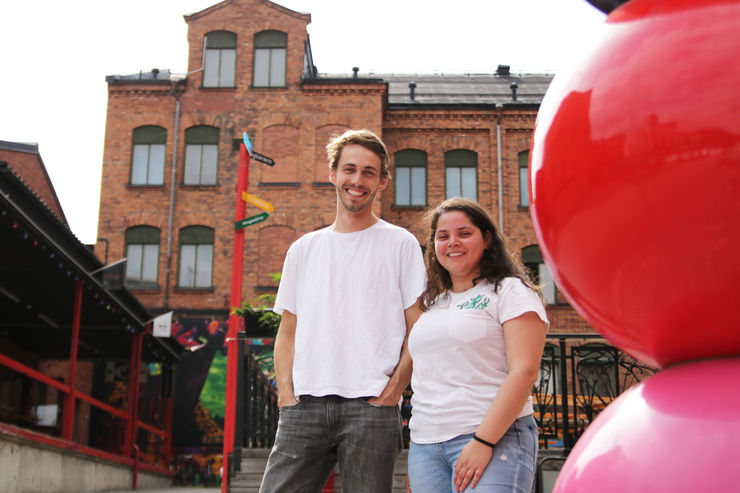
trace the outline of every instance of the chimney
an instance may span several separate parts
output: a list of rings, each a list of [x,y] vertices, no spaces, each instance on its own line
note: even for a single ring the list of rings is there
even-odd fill
[[[518,84],[515,82],[511,82],[510,87],[512,94],[512,100],[516,101],[517,99],[517,92]]]
[[[510,76],[510,65],[498,65],[496,72],[496,75],[500,77],[506,77]]]
[[[155,69],[152,69],[153,78],[156,79],[158,78],[158,75],[160,71],[158,68],[153,68]]]
[[[358,77],[358,75],[359,67],[354,67],[352,68],[353,74],[353,79],[357,79]]]
[[[415,93],[416,83],[412,81],[412,82],[409,83],[408,86],[410,90],[410,98],[413,102],[415,99]]]

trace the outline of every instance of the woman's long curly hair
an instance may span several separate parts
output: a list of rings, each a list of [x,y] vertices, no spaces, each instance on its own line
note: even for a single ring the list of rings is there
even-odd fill
[[[427,220],[429,224],[429,234],[427,241],[425,256],[427,279],[426,288],[422,294],[420,303],[422,311],[428,310],[439,296],[444,294],[452,288],[452,281],[448,272],[439,262],[436,255],[435,242],[438,220],[442,214],[453,211],[463,212],[480,231],[483,237],[489,236],[491,240],[488,247],[484,251],[480,263],[480,272],[474,283],[486,279],[493,285],[494,293],[499,290],[501,281],[507,277],[517,277],[529,287],[539,293],[539,289],[532,281],[528,273],[521,263],[516,261],[506,248],[503,237],[488,213],[476,202],[465,198],[452,198],[443,202],[427,214]]]

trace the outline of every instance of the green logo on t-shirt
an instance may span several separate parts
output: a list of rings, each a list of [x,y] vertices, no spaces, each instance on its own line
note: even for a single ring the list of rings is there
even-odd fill
[[[468,300],[461,304],[456,306],[460,309],[483,310],[487,308],[490,300],[482,295],[477,296]]]

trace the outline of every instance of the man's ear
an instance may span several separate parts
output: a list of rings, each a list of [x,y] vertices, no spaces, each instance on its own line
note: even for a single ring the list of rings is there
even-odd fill
[[[329,180],[332,184],[336,185],[336,179],[335,172],[334,168],[330,168],[329,179]]]
[[[386,177],[381,180],[381,181],[378,188],[378,191],[381,191],[385,189],[387,185],[388,181],[388,178]]]

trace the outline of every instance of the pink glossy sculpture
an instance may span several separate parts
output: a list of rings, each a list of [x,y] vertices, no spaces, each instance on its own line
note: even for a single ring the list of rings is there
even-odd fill
[[[724,0],[632,0],[608,15],[603,36],[572,72],[556,76],[539,110],[531,156],[531,211],[540,247],[559,287],[583,317],[614,344],[647,363],[660,366],[702,358],[740,354],[740,80],[740,2]]]
[[[722,358],[679,365],[666,369],[626,392],[608,406],[587,429],[571,452],[552,493],[633,493],[637,492],[668,493],[740,492],[740,476],[737,461],[737,442],[740,435],[740,394],[737,390],[740,373],[740,358]]]

